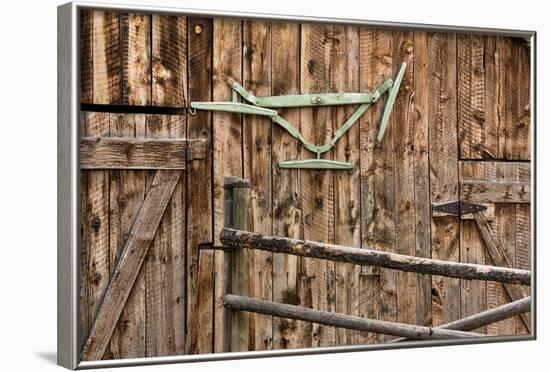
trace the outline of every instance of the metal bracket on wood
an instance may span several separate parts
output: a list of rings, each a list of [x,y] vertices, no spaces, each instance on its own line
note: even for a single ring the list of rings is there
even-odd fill
[[[460,216],[473,213],[482,211],[488,208],[484,205],[476,204],[460,200],[437,204],[432,204],[432,211],[445,213],[456,216]]]
[[[388,78],[371,93],[326,93],[256,97],[237,82],[231,82],[232,96],[232,102],[192,102],[189,110],[205,110],[266,116],[287,131],[295,138],[300,141],[305,148],[316,155],[315,159],[287,160],[278,162],[278,168],[305,169],[317,169],[350,170],[354,168],[354,164],[348,162],[320,159],[322,154],[332,149],[337,141],[350,129],[372,104],[376,103],[383,94],[387,92],[388,96],[381,120],[376,140],[380,143],[387,127],[390,115],[406,70],[406,63],[402,63],[396,76],[395,80]],[[299,130],[280,116],[277,111],[271,108],[310,107],[345,105],[352,104],[359,104],[358,108],[336,131],[331,139],[323,145],[316,145],[308,141]],[[239,103],[239,95],[240,96],[249,103]]]

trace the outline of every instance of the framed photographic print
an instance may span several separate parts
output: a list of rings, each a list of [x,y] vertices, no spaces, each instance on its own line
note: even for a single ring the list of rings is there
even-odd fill
[[[534,74],[535,32],[529,31],[482,29],[351,20],[202,11],[151,6],[130,8],[115,5],[72,2],[58,8],[58,364],[71,369],[300,354],[534,339],[535,321],[532,303],[534,247]]]

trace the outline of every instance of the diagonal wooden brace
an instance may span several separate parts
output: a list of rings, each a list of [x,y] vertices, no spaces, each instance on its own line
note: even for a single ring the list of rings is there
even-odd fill
[[[102,358],[112,334],[138,274],[171,196],[179,179],[181,171],[169,170],[158,170],[155,174],[151,187],[137,216],[109,284],[92,328],[82,351],[82,360],[98,360]]]
[[[495,235],[492,230],[485,215],[481,212],[475,212],[473,216],[481,235],[487,249],[487,251],[494,265],[501,267],[512,268],[511,262],[506,255],[499,239]],[[506,292],[512,301],[516,301],[529,296],[529,295],[523,286],[505,283],[502,283]],[[531,332],[531,318],[529,313],[522,313],[520,316],[529,332]]]

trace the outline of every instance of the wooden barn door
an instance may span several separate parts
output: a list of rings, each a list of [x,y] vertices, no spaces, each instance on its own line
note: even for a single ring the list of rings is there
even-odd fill
[[[199,263],[198,243],[212,240],[210,206],[210,167],[207,140],[209,136],[209,115],[188,116],[187,99],[210,100],[208,46],[211,41],[211,20],[172,16],[138,14],[85,10],[80,13],[81,37],[81,107],[80,126],[81,196],[80,297],[80,338],[83,360],[131,358],[175,355],[211,351],[212,263],[207,256]],[[203,328],[193,326],[188,333],[187,322],[204,324]],[[188,84],[188,68],[195,78]],[[188,37],[188,21],[192,26]]]
[[[530,270],[531,266],[530,189],[531,185],[530,108],[530,51],[524,40],[498,37],[461,36],[458,40],[458,75],[460,83],[458,89],[458,116],[460,163],[459,161],[460,198],[466,201],[485,204],[488,208],[486,212],[488,223],[484,229],[491,229],[482,234],[484,221],[476,220],[462,220],[460,233],[461,259],[465,261],[501,265],[490,253],[489,247],[493,244],[505,255],[510,266]],[[468,304],[461,315],[465,316],[515,300],[530,293],[529,289],[489,282],[485,284],[464,282],[461,286],[463,303]],[[487,326],[486,332],[493,335],[509,335],[531,332],[530,315],[520,317],[515,317]]]

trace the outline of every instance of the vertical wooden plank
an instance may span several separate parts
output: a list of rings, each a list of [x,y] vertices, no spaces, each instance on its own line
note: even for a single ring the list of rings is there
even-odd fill
[[[151,41],[150,28],[151,16],[146,14],[136,13],[125,14],[120,15],[121,50],[122,54],[122,103],[129,105],[151,105]]]
[[[213,351],[213,266],[214,252],[205,250],[199,251],[198,247],[199,243],[212,241],[212,190],[211,186],[212,178],[212,149],[210,141],[205,161],[195,161],[188,163],[187,175],[187,326],[186,353],[191,354],[209,353]],[[211,79],[212,69],[212,19],[200,18],[188,18],[188,41],[189,101],[210,101],[212,97],[212,83]],[[187,115],[187,138],[202,138],[210,140],[212,136],[212,126],[211,113],[203,111],[197,111],[196,115]]]
[[[80,103],[93,103],[93,12],[90,10],[81,10],[80,13]]]
[[[355,124],[336,144],[334,148],[334,157],[339,160],[344,160],[353,164],[356,168],[352,173],[346,172],[334,172],[334,217],[335,243],[355,247],[361,247],[360,210],[360,181],[359,160],[359,125]],[[359,32],[358,27],[334,27],[339,36],[334,45],[334,60],[332,70],[332,92],[359,92]],[[349,264],[338,264],[336,266],[336,312],[353,315],[358,315],[359,307],[359,296],[361,267]],[[333,131],[336,131],[355,110],[356,106],[340,106],[335,109],[335,120],[333,124]],[[336,344],[341,345],[348,345],[358,341],[358,332],[352,330],[336,329]]]
[[[333,45],[338,42],[341,35],[337,33],[333,27],[313,24],[302,24],[301,33],[301,48],[300,77],[301,93],[326,92],[331,90],[332,78],[331,74]],[[304,221],[304,239],[332,242],[334,238],[334,207],[333,171],[321,170],[303,171],[300,178]],[[313,259],[302,259],[300,290],[301,304],[321,310],[334,311],[334,263]],[[334,119],[334,109],[329,107],[305,108],[300,110],[301,128],[305,137],[316,143],[325,143],[330,137]],[[311,324],[300,331],[303,347],[334,345],[335,340],[335,328],[316,324]],[[332,158],[334,154],[330,153],[325,157]]]
[[[362,205],[362,246],[379,250],[395,252],[395,243],[394,152],[393,143],[394,129],[391,122],[379,146],[375,145],[376,134],[387,98],[386,94],[361,118],[361,183]],[[392,32],[361,28],[360,35],[360,75],[361,91],[372,91],[392,73],[393,66],[392,51]],[[391,321],[397,321],[395,271],[368,267],[364,267],[362,273],[361,302],[365,308],[365,316]],[[383,342],[390,338],[383,335],[370,334],[367,342]]]
[[[279,169],[276,164],[280,161],[298,157],[299,151],[299,142],[283,129],[274,125],[272,132],[272,162],[273,234],[293,238],[301,238],[301,220],[302,212],[300,199],[299,178],[300,174],[298,170],[286,169]],[[299,55],[300,51],[300,27],[299,23],[281,22],[272,22],[271,27],[272,49],[272,61],[271,94],[278,95],[298,94],[300,81]],[[273,254],[273,301],[295,305],[299,305],[297,289],[298,269],[300,258],[296,256],[280,254]],[[273,347],[277,349],[296,348],[300,345],[297,331],[300,322],[290,319],[273,317]],[[299,109],[280,110],[279,114],[291,123],[299,124]]]
[[[512,83],[512,90],[510,98],[511,110],[512,119],[508,121],[511,126],[508,140],[507,141],[507,158],[517,160],[529,160],[531,151],[530,146],[530,52],[523,40],[514,40],[512,44],[512,64],[510,72]]]
[[[506,71],[503,70],[502,42],[500,37],[493,36],[487,36],[485,42],[485,53],[484,57],[485,71],[486,103],[484,133],[485,137],[484,152],[484,157],[495,158],[502,158],[504,150],[504,142],[501,143],[501,133],[505,118],[504,106],[505,102],[503,83]]]
[[[430,33],[428,39],[429,58],[428,62],[429,74],[429,95],[430,163],[430,181],[431,203],[439,203],[458,200],[458,189],[457,116],[456,93],[456,34]],[[454,278],[432,277],[432,305],[433,325],[438,326],[460,318],[460,281]],[[457,217],[450,216],[432,219],[432,258],[450,261],[459,261],[459,222]]]
[[[460,220],[460,258],[461,262],[481,264],[486,264],[485,255],[486,249],[480,235],[475,221],[471,220]],[[464,317],[479,313],[487,309],[486,293],[487,283],[482,281],[475,281],[461,280],[461,316]],[[485,171],[484,162],[459,162],[459,177],[461,181],[466,179],[477,180],[484,179]],[[486,326],[475,331],[486,333]]]
[[[185,337],[185,243],[186,239],[185,228],[185,178],[183,174],[179,180],[170,199],[146,258],[146,350],[147,356],[155,356],[178,355],[184,353]],[[183,137],[186,129],[185,117],[181,116],[155,115],[149,115],[147,119],[146,133],[148,137],[158,138]]]
[[[115,170],[109,172],[110,186],[109,190],[110,208],[110,273],[114,272],[119,257],[129,236],[130,231],[145,198],[145,179],[146,173],[142,171],[136,171]],[[109,349],[111,358],[116,359],[145,357],[145,270],[140,270],[111,338]],[[145,114],[110,114],[110,135],[116,137],[145,137]]]
[[[109,238],[109,176],[108,171],[99,170],[81,171],[81,185],[80,192],[81,208],[80,212],[81,216],[80,296],[80,326],[81,346],[84,344],[92,327],[104,294],[109,282],[110,269]],[[109,114],[103,113],[82,112],[80,118],[80,136],[109,136]]]
[[[501,241],[504,252],[508,257],[512,266],[515,266],[515,209],[515,205],[511,204],[495,204],[495,218],[491,225],[493,232]],[[510,164],[493,162],[495,163],[485,163],[485,179],[489,181],[506,180],[511,181],[515,180],[516,175],[515,167],[511,167]],[[487,282],[487,308],[494,308],[509,302],[509,298],[502,284],[491,282]],[[487,333],[491,335],[510,335],[515,333],[516,327],[516,318],[510,318],[488,325],[487,328]],[[492,262],[490,258],[486,256],[486,261]]]
[[[249,223],[251,231],[268,234],[272,233],[271,150],[271,138],[272,122],[269,118],[247,115],[243,117],[244,177],[251,182],[250,199],[250,218]],[[258,96],[268,96],[271,92],[271,30],[269,22],[263,21],[243,21],[243,79],[244,87]],[[267,252],[251,251],[249,255],[250,261],[250,274],[249,278],[251,285],[250,295],[255,298],[272,300],[272,263],[273,255]],[[249,347],[254,350],[272,349],[272,317],[260,314],[251,314],[250,319],[250,336]]]
[[[213,116],[213,144],[214,178],[213,182],[214,212],[214,243],[219,245],[219,234],[223,226],[223,176],[235,176],[242,177],[242,123],[240,114],[235,114],[216,112]],[[227,83],[231,80],[242,81],[242,21],[224,18],[215,18],[213,26],[213,101],[231,101],[231,90]],[[215,252],[214,260],[215,264],[214,333],[214,352],[223,352],[223,271],[224,265],[223,252]]]
[[[98,104],[120,104],[122,101],[122,88],[121,63],[120,32],[119,13],[99,11],[94,10],[92,23],[93,27],[92,31],[93,51],[93,103]]]
[[[484,151],[485,92],[484,51],[484,37],[476,35],[461,35],[457,35],[458,65],[457,63],[458,75],[458,95],[457,99],[458,105],[458,135],[460,159],[483,159]]]
[[[532,270],[531,259],[531,213],[530,204],[516,204],[516,219],[515,223],[516,227],[516,267],[527,270]],[[516,163],[516,171],[517,181],[526,182],[530,182],[530,163]],[[522,320],[518,318],[516,332],[522,334],[527,334],[529,333]],[[530,294],[530,287],[525,286],[524,289]]]
[[[170,16],[153,14],[152,20],[152,105],[159,106],[184,107],[187,102],[187,21],[185,16]]]
[[[393,31],[393,64],[397,70],[402,62],[407,62],[407,68],[392,112],[394,129],[395,169],[395,218],[396,252],[408,255],[416,255],[415,242],[414,173],[414,123],[412,102],[413,96],[414,74],[414,51],[413,32]],[[415,324],[417,318],[416,309],[416,274],[397,271],[397,321],[409,324]]]
[[[429,78],[428,63],[428,38],[426,32],[415,31],[414,36],[414,94],[413,98],[414,142],[414,198],[415,220],[415,234],[416,256],[431,258],[431,218],[429,172],[429,138],[428,105],[429,95],[428,82]],[[427,326],[431,326],[432,322],[431,307],[431,275],[417,275],[416,312],[417,317],[416,324]]]

